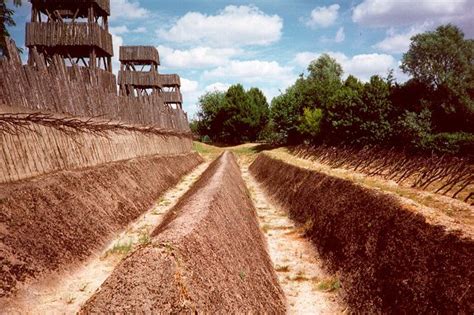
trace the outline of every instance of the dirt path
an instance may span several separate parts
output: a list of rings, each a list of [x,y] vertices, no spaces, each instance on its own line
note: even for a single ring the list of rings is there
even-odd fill
[[[183,178],[179,184],[165,193],[157,204],[140,217],[123,232],[115,237],[104,250],[93,257],[86,263],[69,272],[41,282],[26,286],[19,291],[16,299],[0,311],[3,314],[11,313],[32,314],[69,314],[76,313],[82,305],[108,277],[124,256],[135,249],[138,245],[150,242],[150,234],[161,221],[164,215],[191,186],[208,166],[209,161],[200,165],[194,170]]]
[[[287,216],[283,210],[279,209],[267,199],[266,195],[248,171],[248,162],[245,158],[240,160],[243,178],[247,185],[256,208],[260,226],[267,240],[270,256],[274,264],[281,285],[287,298],[289,314],[333,314],[344,313],[346,308],[338,296],[339,282],[337,278],[326,273],[322,268],[318,254],[308,240],[301,236],[301,232]]]

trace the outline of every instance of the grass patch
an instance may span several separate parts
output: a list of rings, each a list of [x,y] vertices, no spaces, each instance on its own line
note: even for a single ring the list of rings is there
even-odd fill
[[[288,280],[295,281],[306,281],[310,280],[305,274],[303,271],[298,271],[296,275],[292,277],[290,276],[287,277]]]
[[[263,229],[261,230],[265,233],[269,233],[268,232],[271,228],[271,226],[267,224],[264,224],[261,229]]]
[[[113,254],[119,254],[124,255],[128,253],[132,250],[132,242],[130,241],[126,243],[121,243],[119,242],[115,244],[114,245],[111,249],[107,250],[105,254],[106,257]]]
[[[290,269],[288,265],[281,265],[283,266],[277,265],[275,268],[276,271],[279,272],[289,272]]]
[[[137,241],[142,245],[146,245],[151,243],[151,238],[148,232],[149,231],[142,231],[139,236],[139,240]]]
[[[335,278],[329,278],[318,281],[316,284],[316,289],[320,291],[327,292],[333,292],[338,290],[341,286],[339,279]]]

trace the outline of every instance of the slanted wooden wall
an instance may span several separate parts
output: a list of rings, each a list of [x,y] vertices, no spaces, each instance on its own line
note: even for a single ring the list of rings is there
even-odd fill
[[[20,107],[40,111],[48,111],[86,117],[95,117],[99,116],[104,119],[116,120],[132,124],[151,125],[161,128],[189,131],[189,127],[186,115],[181,109],[173,109],[166,106],[160,95],[155,95],[136,97],[119,96],[117,90],[116,79],[114,75],[102,70],[85,68],[74,65],[70,67],[66,65],[63,59],[58,56],[54,58],[50,66],[46,67],[44,61],[35,50],[31,50],[36,65],[22,65],[13,43],[8,43],[9,58],[0,59],[0,106],[16,108]]]

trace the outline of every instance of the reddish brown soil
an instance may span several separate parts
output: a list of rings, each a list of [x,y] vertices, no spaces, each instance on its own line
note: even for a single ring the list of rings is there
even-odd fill
[[[45,273],[61,269],[72,263],[82,261],[102,246],[114,232],[118,231],[150,207],[164,191],[175,185],[181,177],[202,162],[202,158],[196,154],[166,157],[149,157],[113,163],[94,168],[63,172],[42,176],[35,179],[14,184],[0,186],[0,297],[10,295],[20,283]]]
[[[471,269],[474,264],[474,240],[460,236],[461,233],[447,232],[445,228],[427,223],[423,216],[406,209],[394,198],[359,186],[349,181],[329,176],[318,172],[297,167],[261,154],[249,168],[257,180],[262,183],[268,193],[287,210],[292,218],[304,225],[306,231],[330,269],[340,273],[344,297],[355,312],[396,313],[451,313],[472,314],[474,310],[474,274]]]
[[[82,313],[100,313],[104,312],[121,313],[131,312],[160,313],[194,312],[205,313],[283,313],[285,309],[285,300],[267,252],[264,239],[258,227],[255,211],[232,153],[226,152],[210,166],[203,175],[168,214],[161,225],[154,232],[151,244],[137,250],[124,260],[97,292],[83,307]]]

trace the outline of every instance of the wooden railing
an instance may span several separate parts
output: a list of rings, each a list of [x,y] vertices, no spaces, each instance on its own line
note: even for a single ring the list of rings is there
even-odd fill
[[[165,87],[180,87],[180,79],[179,75],[175,74],[160,74],[159,77],[160,86]]]
[[[118,79],[119,85],[133,85],[139,87],[160,87],[160,76],[157,72],[153,71],[146,72],[130,71],[126,70],[119,72]]]
[[[41,46],[51,47],[60,46],[94,46],[100,49],[109,56],[113,56],[112,36],[105,30],[96,24],[84,23],[72,23],[50,22],[46,23],[33,22],[27,23],[26,34],[26,47]]]
[[[168,103],[182,103],[182,95],[180,91],[170,91],[168,92],[161,92],[160,96],[161,95],[163,99],[165,104]]]
[[[121,62],[149,62],[158,65],[160,64],[158,51],[155,47],[151,46],[121,46],[120,51],[119,58]]]
[[[108,15],[110,15],[110,0],[48,0],[47,5],[54,8],[58,5],[64,7],[66,3],[69,7],[69,3],[70,3],[77,7],[78,6],[83,6],[83,4],[86,4],[93,3],[102,10]],[[35,4],[39,4],[44,5],[46,1],[42,0],[33,0],[32,2]]]

